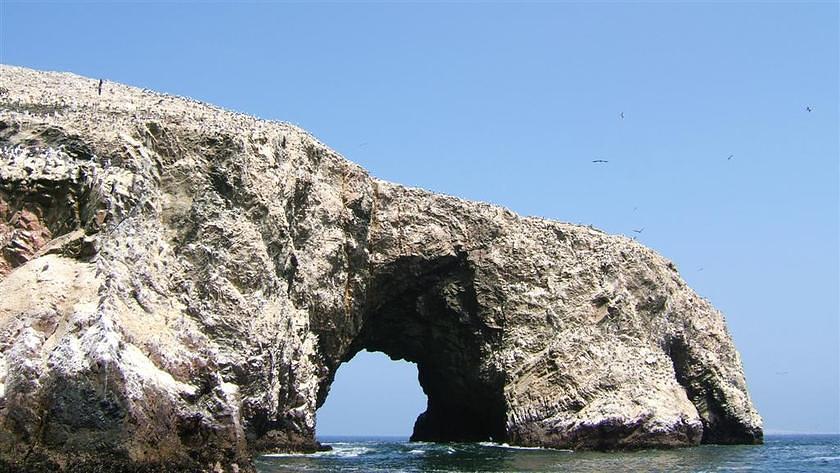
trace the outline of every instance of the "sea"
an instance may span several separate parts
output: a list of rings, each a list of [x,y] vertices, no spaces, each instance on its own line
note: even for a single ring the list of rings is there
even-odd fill
[[[270,454],[259,457],[255,462],[259,473],[304,472],[360,472],[364,473],[387,472],[505,472],[711,472],[840,472],[840,435],[765,435],[765,445],[737,446],[703,445],[693,448],[610,453],[519,447],[495,443],[440,443],[410,442],[405,437],[319,437],[319,441],[332,446],[333,450],[309,454]]]

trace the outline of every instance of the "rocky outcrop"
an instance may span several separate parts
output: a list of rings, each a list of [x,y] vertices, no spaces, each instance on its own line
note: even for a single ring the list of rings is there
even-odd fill
[[[592,228],[515,215],[506,209],[380,181],[291,124],[263,121],[193,101],[106,82],[99,95],[96,79],[3,66],[0,70],[0,458],[3,465],[42,471],[249,471],[255,452],[315,449],[315,417],[339,366],[364,348],[416,363],[429,406],[415,424],[413,439],[440,441],[498,440],[521,445],[590,449],[690,446],[700,443],[761,443],[761,422],[748,395],[739,357],[720,313],[686,286],[672,263],[628,238],[606,234]]]

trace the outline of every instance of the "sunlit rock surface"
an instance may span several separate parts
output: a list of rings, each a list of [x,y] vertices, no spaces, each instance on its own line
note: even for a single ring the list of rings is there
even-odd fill
[[[521,445],[589,449],[689,446],[701,443],[761,443],[761,420],[750,402],[739,357],[720,313],[686,286],[671,262],[630,239],[581,226],[516,215],[506,209],[379,181],[296,126],[257,119],[193,101],[106,82],[98,93],[98,79],[1,66],[0,81],[0,466],[42,471],[252,471],[251,456],[262,451],[315,450],[315,411],[324,401],[338,366],[364,348],[416,363],[429,406],[415,423],[413,439],[440,441],[497,440]]]

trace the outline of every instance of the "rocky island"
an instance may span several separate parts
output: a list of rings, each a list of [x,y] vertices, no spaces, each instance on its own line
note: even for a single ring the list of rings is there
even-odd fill
[[[748,395],[741,362],[721,314],[686,285],[672,262],[627,237],[607,234],[590,227],[519,216],[503,208],[381,181],[290,123],[264,121],[191,100],[69,74],[0,66],[0,468],[52,472],[253,471],[252,457],[262,452],[315,450],[316,409],[324,402],[338,367],[363,349],[416,363],[429,406],[416,420],[412,439],[432,441],[499,441],[517,445],[605,450],[762,442],[762,423]]]

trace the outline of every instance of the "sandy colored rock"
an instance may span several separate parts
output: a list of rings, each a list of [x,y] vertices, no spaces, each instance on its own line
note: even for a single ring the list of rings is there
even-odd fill
[[[671,262],[634,241],[588,227],[519,216],[503,208],[380,181],[291,124],[264,121],[190,100],[106,82],[99,96],[97,79],[4,66],[0,68],[0,463],[33,471],[253,471],[252,456],[262,451],[315,450],[315,411],[324,401],[339,365],[364,348],[416,363],[429,406],[414,425],[414,440],[493,440],[522,445],[590,449],[692,446],[701,443],[760,443],[762,422],[750,401],[739,358],[721,313],[687,287]]]

